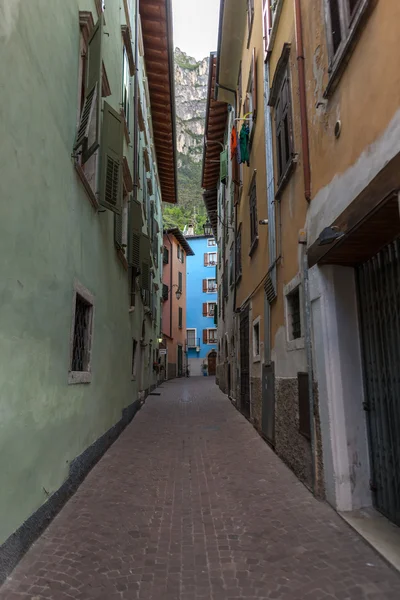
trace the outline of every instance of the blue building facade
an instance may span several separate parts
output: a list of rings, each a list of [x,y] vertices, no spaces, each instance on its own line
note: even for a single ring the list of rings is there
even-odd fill
[[[194,236],[186,235],[187,240],[194,252],[194,256],[187,256],[187,302],[186,313],[187,333],[186,342],[189,370],[191,376],[202,375],[215,375],[217,350],[217,327],[214,321],[214,315],[217,311],[217,284],[216,277],[217,255],[217,246],[214,238],[206,236]]]

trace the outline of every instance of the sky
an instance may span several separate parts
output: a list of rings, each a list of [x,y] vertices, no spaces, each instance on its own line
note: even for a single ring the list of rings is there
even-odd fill
[[[217,36],[220,0],[173,0],[172,5],[173,9],[174,31],[174,46],[178,47],[189,55],[199,60],[208,56],[211,51],[217,50]]]

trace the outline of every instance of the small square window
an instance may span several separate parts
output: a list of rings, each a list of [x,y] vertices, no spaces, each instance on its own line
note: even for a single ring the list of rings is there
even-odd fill
[[[70,366],[68,379],[69,383],[89,383],[91,379],[91,359],[92,337],[93,315],[93,297],[84,287],[76,283],[75,287],[73,301],[73,319],[71,335]]]

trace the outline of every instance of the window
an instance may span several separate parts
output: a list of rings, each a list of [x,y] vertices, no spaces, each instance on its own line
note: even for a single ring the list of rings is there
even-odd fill
[[[181,257],[181,249],[179,245],[177,247],[177,257],[179,261]]]
[[[114,213],[114,243],[117,250],[123,255],[122,259],[127,266],[126,258],[128,241],[128,198],[129,197],[125,196],[123,202],[122,210],[120,214]]]
[[[204,254],[204,266],[216,266],[217,262],[217,253],[215,252],[210,253],[210,252]]]
[[[181,330],[182,327],[183,319],[183,311],[182,307],[179,307],[178,312],[178,326]]]
[[[133,339],[132,340],[132,354],[131,373],[132,377],[135,378],[136,376],[136,358],[137,344],[137,340]]]
[[[247,46],[248,48],[249,44],[251,36],[254,17],[254,0],[247,0],[247,11],[248,31],[248,37]]]
[[[210,239],[207,240],[207,244],[210,248],[210,246],[216,246],[216,242],[214,238]]]
[[[234,282],[234,243],[231,244],[229,259],[229,282],[230,286],[232,286]]]
[[[260,360],[260,317],[258,317],[253,323],[253,361],[256,362]]]
[[[123,53],[123,62],[122,85],[122,106],[128,132],[129,132],[130,122],[130,71],[128,57],[126,48],[124,46]]]
[[[217,283],[215,278],[211,279],[204,279],[203,282],[203,292],[206,293],[216,293],[217,291]]]
[[[228,297],[228,260],[226,260],[224,264],[223,283],[223,295],[226,300]]]
[[[204,303],[203,304],[203,309],[202,313],[204,317],[213,317],[215,313],[216,307],[216,302],[206,302]]]
[[[238,281],[242,274],[242,270],[241,249],[241,242],[242,234],[241,223],[237,232],[236,245],[236,281]]]
[[[257,245],[258,237],[258,233],[257,210],[257,199],[256,182],[256,178],[255,174],[254,174],[250,189],[249,197],[250,217],[250,231],[251,237],[250,241],[251,243],[250,252],[250,256]]]
[[[217,330],[215,329],[208,329],[208,336],[207,343],[212,344],[216,344],[217,342]]]
[[[289,341],[292,340],[298,339],[302,337],[301,319],[300,296],[300,285],[286,296],[287,302],[287,309],[288,331]]]
[[[257,106],[257,82],[256,59],[255,48],[253,48],[252,55],[252,59],[250,72],[248,82],[246,93],[246,97],[244,105],[244,114],[250,116],[251,113],[251,120],[247,122],[249,126],[250,132],[250,139],[251,141],[254,129],[254,122],[256,118]]]
[[[91,358],[94,298],[84,287],[77,283],[74,288],[73,301],[72,329],[71,334],[70,363],[68,382],[72,384],[75,383],[89,383],[91,380]]]
[[[163,284],[162,293],[162,299],[165,301],[167,301],[169,296],[169,289],[167,285],[165,284]]]
[[[238,105],[236,108],[236,112],[238,117],[240,116],[242,107],[242,64],[241,60],[239,66],[238,79],[237,86],[238,90],[237,97],[238,101]]]
[[[194,327],[193,329],[187,329],[187,344],[188,348],[194,348],[198,346],[198,340],[196,339],[196,335],[197,331]]]
[[[164,247],[163,250],[163,264],[168,264],[169,262],[169,252],[168,248]]]
[[[178,272],[178,287],[180,291],[183,291],[183,277],[182,272]]]
[[[292,142],[291,119],[291,97],[290,88],[288,66],[285,70],[275,106],[276,147],[277,154],[278,178],[278,184],[282,181],[292,163],[293,151]]]

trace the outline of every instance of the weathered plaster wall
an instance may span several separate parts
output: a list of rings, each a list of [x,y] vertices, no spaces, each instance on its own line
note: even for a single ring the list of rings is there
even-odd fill
[[[122,410],[137,398],[137,383],[131,380],[131,349],[142,319],[140,306],[132,315],[128,315],[129,281],[114,249],[114,220],[111,212],[95,213],[74,170],[71,155],[76,128],[79,51],[79,8],[91,10],[96,21],[95,2],[54,0],[48,3],[29,2],[15,16],[15,26],[0,39],[2,62],[0,73],[2,140],[0,147],[1,176],[0,181],[1,210],[0,261],[0,478],[0,515],[0,544],[61,485],[68,475],[70,462],[121,418]],[[91,384],[67,385],[73,285],[76,278],[95,296]],[[108,4],[104,59],[113,95],[107,99],[117,110],[120,102],[122,51],[119,2],[111,0]]]

